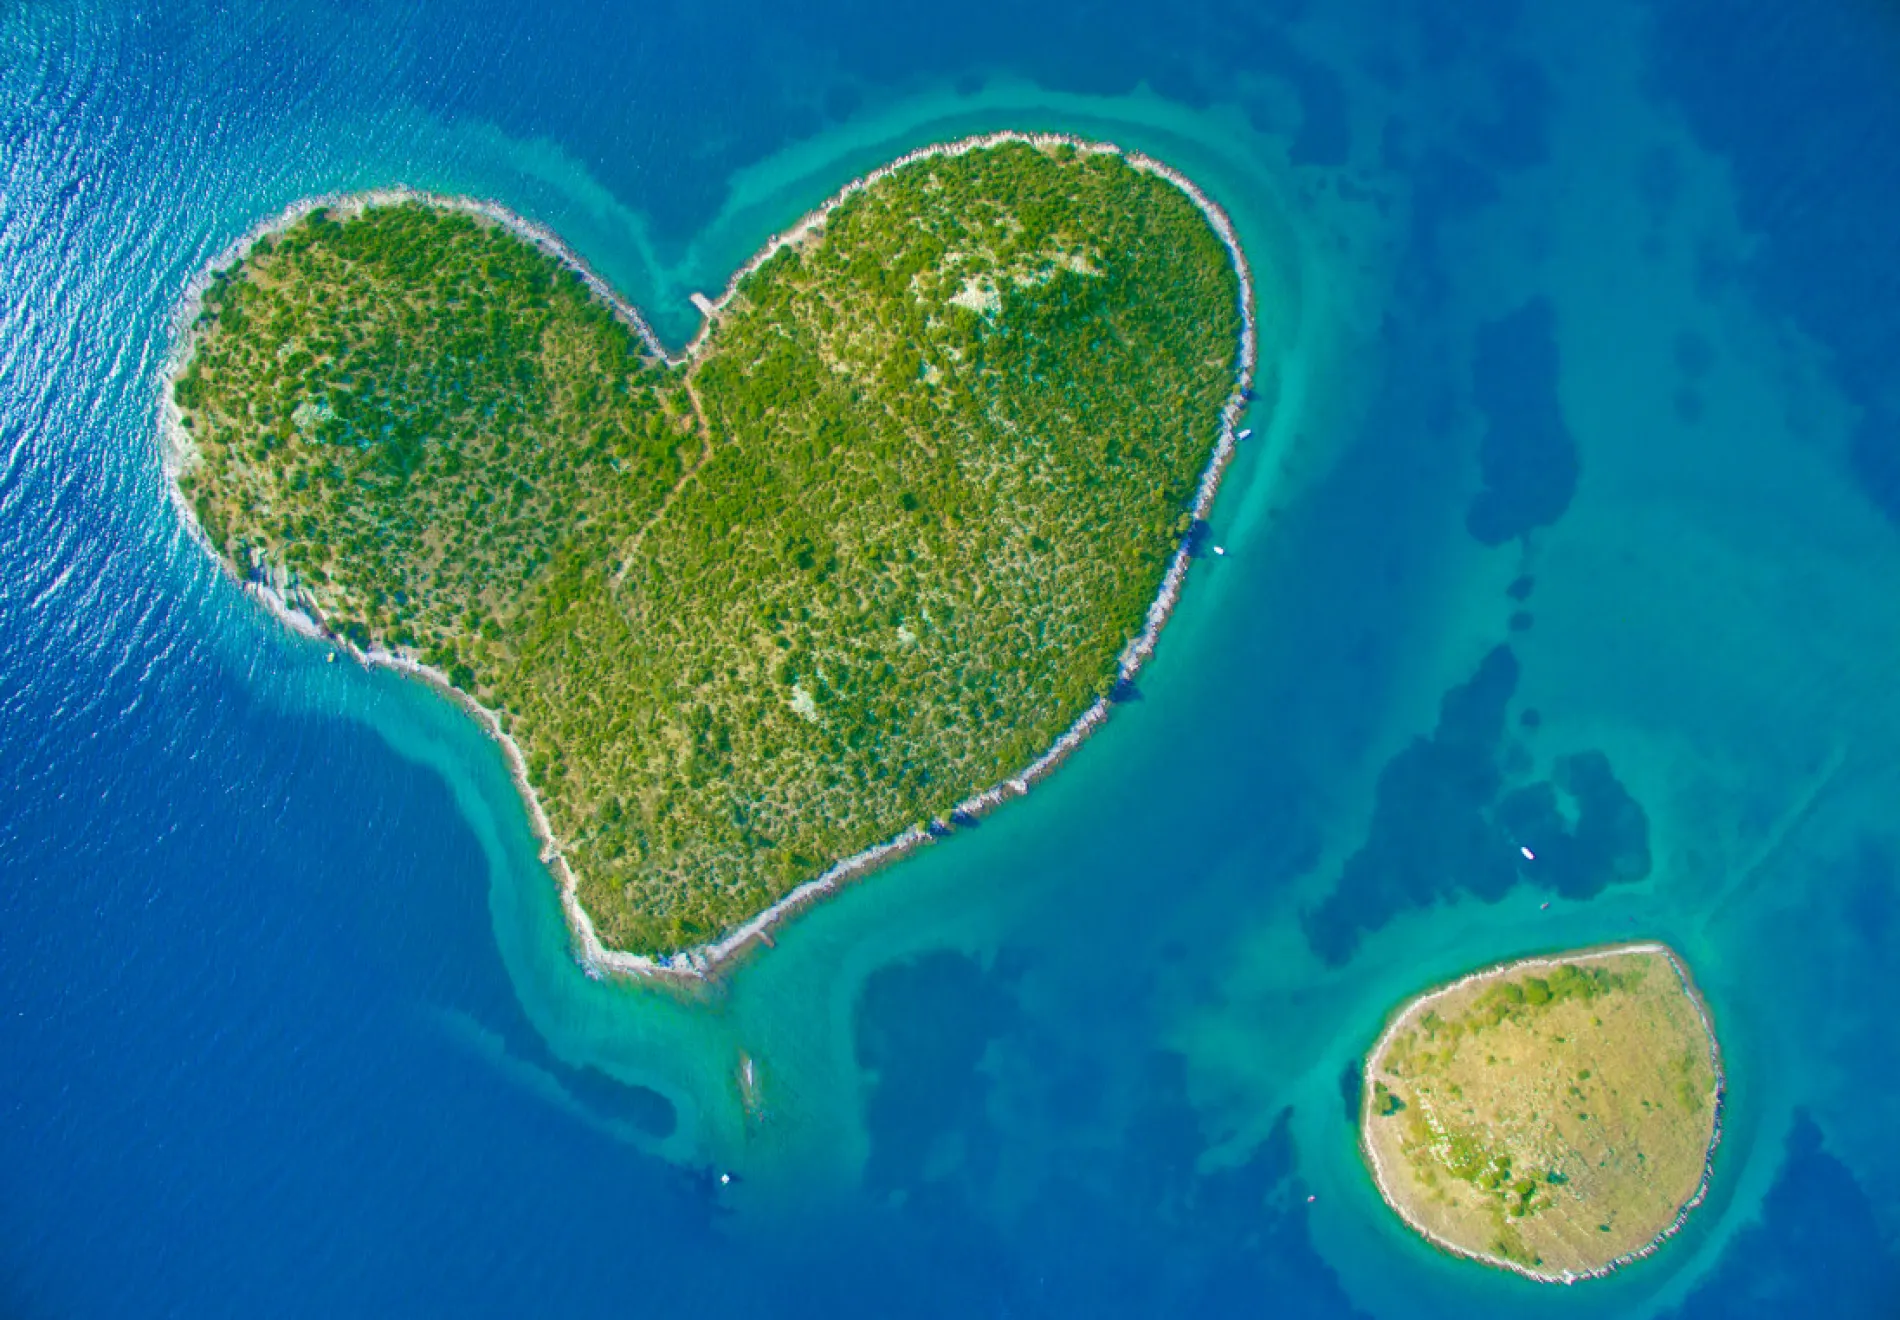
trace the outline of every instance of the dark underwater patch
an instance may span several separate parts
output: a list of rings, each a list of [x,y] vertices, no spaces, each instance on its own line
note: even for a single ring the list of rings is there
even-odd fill
[[[1847,1165],[1827,1149],[1822,1132],[1809,1114],[1798,1110],[1786,1143],[1781,1170],[1764,1201],[1759,1221],[1735,1234],[1716,1269],[1675,1314],[1677,1320],[1781,1320],[1794,1316],[1885,1317],[1900,1315],[1900,1260],[1888,1246],[1868,1196]]]
[[[1371,825],[1361,846],[1344,864],[1330,895],[1301,917],[1310,948],[1332,966],[1347,962],[1363,937],[1405,911],[1468,895],[1496,903],[1522,882],[1573,900],[1593,897],[1609,885],[1642,880],[1651,868],[1646,812],[1615,776],[1606,755],[1594,750],[1559,757],[1549,780],[1510,785],[1529,771],[1529,753],[1505,736],[1507,711],[1519,676],[1518,661],[1507,645],[1489,651],[1470,680],[1446,691],[1433,734],[1415,739],[1387,762],[1378,779]]]
[[[1546,163],[1549,156],[1550,124],[1553,100],[1547,76],[1534,60],[1508,55],[1490,66],[1494,88],[1495,109],[1487,117],[1467,123],[1464,136],[1490,167],[1503,172],[1517,172]]]
[[[1856,427],[1850,444],[1849,469],[1858,487],[1870,502],[1893,523],[1900,524],[1900,421],[1880,412],[1869,412]]]
[[[1869,835],[1861,839],[1846,872],[1845,905],[1850,927],[1880,961],[1884,961],[1894,929],[1900,898],[1900,868],[1888,841]]]
[[[1514,882],[1514,869],[1503,834],[1484,814],[1502,784],[1496,760],[1507,708],[1518,678],[1518,661],[1506,645],[1489,651],[1471,680],[1444,693],[1438,724],[1430,736],[1415,739],[1388,762],[1379,776],[1371,825],[1362,847],[1347,860],[1330,896],[1302,918],[1309,943],[1328,963],[1339,964],[1349,959],[1363,933],[1381,928],[1396,912],[1431,904],[1461,886],[1490,898],[1501,897]]]
[[[676,1128],[677,1116],[673,1105],[666,1097],[644,1086],[622,1082],[591,1066],[571,1067],[552,1061],[550,1055],[549,1070],[559,1077],[570,1094],[592,1112],[610,1120],[628,1123],[657,1139],[670,1136]]]
[[[1187,1094],[1185,1061],[1173,1052],[1157,1051],[1145,1072],[1146,1086],[1111,1164],[1106,1185],[1094,1185],[1080,1173],[1049,1179],[1027,1218],[1034,1240],[1030,1249],[1076,1314],[1230,1315],[1258,1313],[1265,1298],[1274,1317],[1358,1317],[1332,1269],[1312,1245],[1291,1127],[1294,1110],[1282,1108],[1267,1136],[1238,1164],[1202,1169],[1200,1162],[1209,1144]],[[1106,1278],[1089,1260],[1119,1262],[1117,1274]]]
[[[1594,897],[1611,884],[1642,879],[1652,868],[1646,814],[1612,772],[1607,758],[1598,750],[1562,757],[1555,763],[1553,780],[1524,786],[1503,796],[1492,815],[1514,844],[1531,848],[1535,855],[1535,874],[1540,884],[1564,898],[1578,900]]]
[[[1257,38],[1250,53],[1258,71],[1283,80],[1292,87],[1300,106],[1300,123],[1288,151],[1293,165],[1338,168],[1350,161],[1352,141],[1348,96],[1340,77],[1333,69],[1308,57],[1279,30],[1267,30]],[[1248,100],[1245,105],[1250,122],[1264,134],[1284,131],[1263,102]]]
[[[1433,146],[1422,154],[1411,169],[1412,197],[1408,258],[1402,273],[1400,291],[1406,301],[1428,315],[1438,316],[1454,282],[1439,247],[1440,229],[1496,204],[1502,195],[1496,176],[1488,169],[1464,155]],[[1382,147],[1388,167],[1406,169],[1412,155],[1402,126],[1389,128]]]
[[[1467,510],[1466,529],[1482,544],[1498,546],[1561,519],[1575,493],[1579,470],[1576,440],[1564,418],[1558,393],[1560,361],[1553,304],[1542,296],[1531,299],[1515,311],[1485,325],[1478,331],[1473,371],[1474,400],[1486,419],[1479,455],[1483,486]]]
[[[1364,1082],[1363,1061],[1356,1058],[1347,1062],[1342,1071],[1338,1081],[1344,1116],[1348,1124],[1357,1125],[1363,1096]]]
[[[1185,1058],[1169,1049],[1149,1052],[1106,1129],[1096,1108],[1074,1109],[1064,1087],[1048,1093],[1054,1102],[1001,1104],[989,1060],[1035,1054],[1046,1068],[1064,1065],[1036,1042],[1049,1025],[1031,1018],[1017,998],[1008,964],[990,968],[961,953],[935,952],[881,969],[868,979],[857,1011],[856,1050],[867,1076],[866,1119],[873,1144],[865,1182],[880,1198],[875,1214],[843,1229],[863,1244],[865,1282],[876,1294],[906,1293],[904,1304],[883,1314],[1048,1314],[1056,1298],[1064,1314],[1241,1314],[1271,1296],[1276,1317],[1350,1317],[1358,1314],[1311,1240],[1288,1108],[1278,1114],[1269,1133],[1239,1164],[1203,1168],[1211,1141],[1190,1098]],[[1024,1199],[1001,1218],[992,1200],[997,1185]],[[1034,1151],[1035,1171],[1005,1163],[1008,1151]],[[928,1297],[909,1295],[927,1277]],[[1088,1081],[1099,1091],[1103,1077],[1091,1068]]]
[[[979,1067],[992,1040],[1013,1029],[1021,1014],[1008,987],[973,958],[954,951],[936,951],[877,970],[867,979],[857,1009],[855,1027],[856,1056],[869,1078],[863,1103],[872,1148],[865,1172],[866,1186],[884,1193],[921,1184],[933,1159],[959,1145],[965,1158],[982,1165],[995,1152],[985,1105],[989,1083]]]
[[[1900,524],[1900,421],[1884,398],[1895,361],[1900,361],[1900,249],[1900,174],[1879,165],[1900,148],[1900,22],[1891,4],[1829,6],[1826,23],[1802,0],[1662,0],[1657,4],[1650,77],[1655,92],[1675,103],[1702,144],[1727,158],[1743,226],[1761,239],[1739,273],[1768,310],[1788,316],[1829,349],[1834,369],[1847,394],[1869,411],[1849,454],[1849,473],[1874,506]]]

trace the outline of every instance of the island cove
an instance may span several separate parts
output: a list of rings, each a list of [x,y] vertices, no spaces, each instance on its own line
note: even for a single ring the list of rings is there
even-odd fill
[[[921,149],[853,182],[738,270],[686,351],[669,356],[642,318],[549,233],[490,203],[396,190],[307,201],[246,235],[189,286],[160,414],[166,469],[186,527],[288,624],[450,692],[500,740],[557,880],[582,962],[593,971],[689,978],[712,972],[793,911],[1021,793],[1081,743],[1149,656],[1177,598],[1250,393],[1257,343],[1251,276],[1228,217],[1185,178],[1148,157],[1069,137],[1002,133]]]
[[[1475,973],[1409,1000],[1393,1017],[1366,1058],[1360,1107],[1361,1146],[1380,1194],[1406,1223],[1442,1250],[1544,1282],[1570,1283],[1604,1275],[1652,1253],[1680,1227],[1706,1194],[1722,1126],[1725,1084],[1718,1042],[1708,1010],[1680,958],[1663,944],[1644,942],[1520,960]]]

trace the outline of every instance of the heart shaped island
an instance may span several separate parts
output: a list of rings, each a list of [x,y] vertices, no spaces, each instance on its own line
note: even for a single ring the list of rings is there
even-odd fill
[[[687,351],[670,358],[639,316],[549,234],[487,203],[401,192],[319,199],[257,229],[193,282],[162,413],[167,467],[186,520],[211,552],[287,619],[366,659],[412,670],[456,693],[502,740],[563,889],[569,920],[590,969],[703,975],[801,903],[1024,789],[1104,717],[1111,693],[1147,656],[1186,570],[1192,527],[1211,500],[1251,378],[1254,338],[1248,270],[1226,217],[1185,179],[1148,158],[1069,138],[1000,134],[920,150],[855,182],[741,269]]]

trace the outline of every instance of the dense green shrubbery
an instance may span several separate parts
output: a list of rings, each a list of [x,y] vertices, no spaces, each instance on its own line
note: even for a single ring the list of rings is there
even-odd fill
[[[1643,976],[1640,970],[1613,972],[1603,968],[1561,964],[1545,977],[1528,975],[1520,980],[1505,980],[1493,985],[1469,1009],[1462,1021],[1472,1031],[1499,1024],[1507,1018],[1523,1022],[1528,1011],[1573,999],[1588,1001],[1611,991],[1634,989]]]
[[[233,562],[279,565],[344,636],[411,648],[508,720],[604,941],[662,952],[710,939],[840,858],[931,817],[1022,767],[1102,693],[1156,590],[1233,381],[1238,292],[1228,254],[1187,196],[1110,155],[1053,155],[1014,144],[906,167],[836,209],[820,239],[780,253],[748,278],[703,353],[683,370],[664,367],[560,264],[493,224],[418,204],[376,208],[338,222],[318,212],[258,249],[208,293],[201,343],[174,390],[203,461],[181,479],[206,531]]]

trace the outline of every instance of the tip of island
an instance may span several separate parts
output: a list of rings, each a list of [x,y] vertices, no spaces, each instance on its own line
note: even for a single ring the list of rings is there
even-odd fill
[[[1145,661],[1174,603],[1249,396],[1256,342],[1250,274],[1229,220],[1193,183],[1147,156],[1065,136],[1000,133],[927,147],[871,172],[772,240],[734,276],[687,350],[669,355],[642,317],[549,232],[489,202],[396,190],[310,199],[250,232],[190,283],[160,411],[166,470],[186,528],[284,621],[360,658],[414,674],[460,700],[501,743],[558,882],[580,961],[591,971],[697,978],[768,936],[773,921],[1025,790],[1104,719],[1112,693]]]
[[[1544,1282],[1571,1283],[1603,1275],[1655,1251],[1704,1198],[1721,1127],[1725,1082],[1712,1020],[1681,958],[1662,943],[1642,942],[1518,960],[1484,970],[1413,998],[1398,1010],[1366,1058],[1360,1120],[1363,1151],[1384,1200],[1418,1233],[1448,1252]]]

